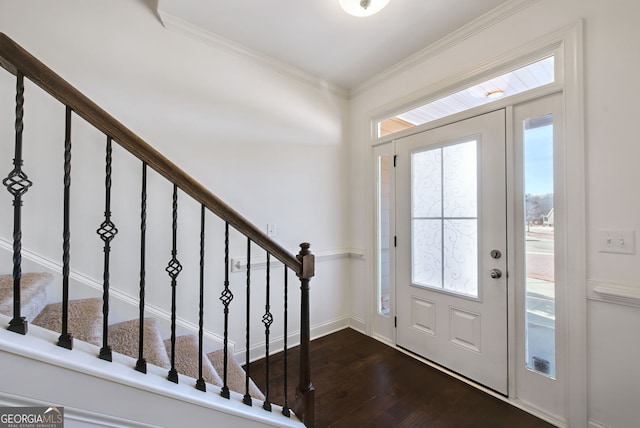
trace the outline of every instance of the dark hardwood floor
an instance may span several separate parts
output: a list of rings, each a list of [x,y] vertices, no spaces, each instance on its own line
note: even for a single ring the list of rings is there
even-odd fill
[[[545,428],[554,426],[499,400],[352,329],[345,329],[311,342],[311,379],[315,388],[316,406],[316,424],[317,428],[330,427],[474,427]],[[270,384],[269,396],[271,403],[283,404],[283,352],[270,357]],[[297,347],[289,351],[289,375],[288,394],[289,406],[293,407],[298,376]],[[265,394],[265,364],[263,359],[250,364],[250,375]]]

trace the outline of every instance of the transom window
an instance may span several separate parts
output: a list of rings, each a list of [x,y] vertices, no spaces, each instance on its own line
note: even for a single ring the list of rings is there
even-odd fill
[[[442,98],[427,103],[399,114],[377,121],[377,134],[378,138],[420,125],[486,104],[505,97],[516,95],[555,82],[554,68],[555,60],[554,56],[550,56],[478,84],[464,89]]]

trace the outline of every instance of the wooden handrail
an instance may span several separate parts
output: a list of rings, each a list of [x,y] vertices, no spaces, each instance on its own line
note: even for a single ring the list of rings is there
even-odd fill
[[[227,223],[295,272],[301,281],[300,318],[300,377],[296,393],[295,412],[307,427],[313,427],[315,422],[314,390],[310,376],[310,341],[309,280],[315,275],[315,257],[309,250],[309,243],[300,243],[300,251],[295,257],[207,189],[153,148],[142,139],[115,119],[3,33],[0,33],[0,66],[17,76],[19,90],[23,88],[22,84],[24,76],[67,107],[67,117],[71,110],[133,155],[177,187]],[[26,335],[26,322],[23,327],[19,326],[12,330]],[[20,289],[19,274],[14,273],[15,289]],[[14,311],[14,319],[19,318],[20,310]],[[19,266],[19,258],[16,264],[14,256],[14,265]]]
[[[0,65],[14,75],[20,73],[63,104],[69,107],[79,116],[106,135],[158,173],[177,186],[184,192],[239,231],[291,269],[301,278],[309,278],[313,276],[313,265],[304,268],[303,263],[215,195],[126,127],[3,33],[0,33]]]

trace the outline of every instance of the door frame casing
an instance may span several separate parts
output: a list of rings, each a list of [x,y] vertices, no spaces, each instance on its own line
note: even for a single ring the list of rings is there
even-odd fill
[[[566,312],[568,243],[566,236],[567,228],[566,185],[564,172],[565,158],[564,123],[562,104],[562,93],[555,93],[510,107],[513,143],[508,146],[512,166],[508,176],[512,187],[509,194],[509,228],[515,232],[510,234],[510,260],[512,267],[512,281],[516,301],[515,316],[516,335],[513,349],[515,360],[513,382],[513,396],[531,405],[547,409],[557,409],[552,414],[565,413],[565,396],[560,389],[565,386],[568,366],[566,343],[567,319]],[[555,317],[555,352],[558,368],[556,378],[551,378],[529,369],[523,363],[526,358],[526,337],[523,333],[526,328],[526,308],[517,303],[525,301],[526,275],[526,263],[525,236],[521,232],[525,230],[524,197],[524,137],[523,120],[548,114],[553,114],[554,209],[557,214],[554,226],[554,272],[555,306],[562,309],[565,316]]]
[[[521,400],[515,395],[517,379],[515,371],[517,338],[515,309],[517,304],[513,290],[509,289],[508,300],[509,397],[504,399],[512,404],[559,426],[582,427],[588,424],[587,398],[586,293],[586,201],[585,178],[583,53],[583,21],[579,20],[575,23],[446,81],[427,89],[421,97],[415,96],[398,101],[371,113],[371,147],[389,144],[393,152],[396,139],[503,107],[507,109],[507,144],[512,156],[514,132],[511,106],[558,92],[562,93],[564,116],[564,130],[563,141],[566,158],[562,177],[566,184],[565,193],[566,218],[571,218],[571,222],[566,222],[565,241],[571,243],[571,257],[567,258],[566,274],[568,284],[562,310],[565,315],[564,332],[567,339],[566,348],[567,368],[565,390],[565,418],[560,418]],[[405,131],[381,138],[376,138],[377,122],[382,118],[396,114],[417,101],[440,96],[455,89],[461,89],[460,85],[500,69],[506,70],[526,58],[536,57],[543,53],[553,53],[556,57],[556,83],[454,115]],[[367,321],[367,333],[387,343],[396,342],[395,331],[392,338],[381,337],[375,330],[371,318]],[[513,180],[507,179],[507,192],[513,192]],[[508,269],[514,271],[513,257],[509,257]],[[396,312],[393,307],[388,321],[392,323]],[[513,221],[508,219],[508,226],[512,232],[514,228]],[[507,245],[514,249],[511,233]],[[369,313],[375,315],[374,306]],[[471,382],[476,387],[491,392]],[[371,197],[375,207],[375,195]],[[373,262],[372,271],[376,269]]]

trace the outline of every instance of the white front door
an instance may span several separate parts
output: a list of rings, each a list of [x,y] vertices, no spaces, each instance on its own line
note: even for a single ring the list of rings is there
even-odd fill
[[[500,110],[396,140],[396,158],[397,212],[396,218],[397,252],[397,344],[402,347],[505,395],[508,391],[506,235],[505,130],[505,110]]]

